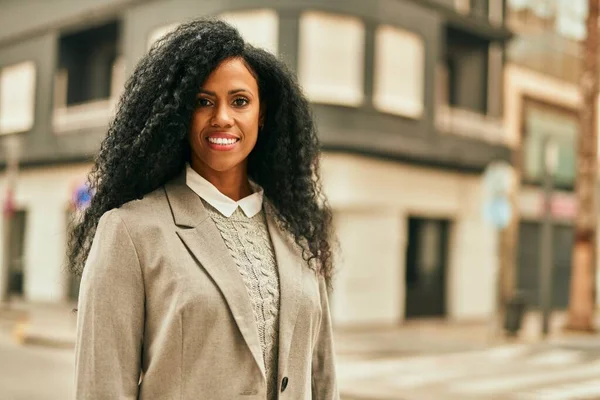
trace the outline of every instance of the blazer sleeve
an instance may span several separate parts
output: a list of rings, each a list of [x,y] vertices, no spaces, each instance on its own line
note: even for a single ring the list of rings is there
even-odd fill
[[[339,395],[335,367],[335,352],[333,344],[333,337],[331,317],[329,307],[327,289],[325,281],[322,277],[319,281],[319,289],[321,302],[322,316],[318,334],[313,352],[312,363],[312,398],[316,400],[339,400]]]
[[[123,221],[114,210],[104,213],[99,222],[82,276],[79,296],[75,353],[75,382],[76,400],[112,399],[133,400],[138,398],[138,386],[140,377],[142,344],[144,321],[144,284],[138,257],[131,238]]]

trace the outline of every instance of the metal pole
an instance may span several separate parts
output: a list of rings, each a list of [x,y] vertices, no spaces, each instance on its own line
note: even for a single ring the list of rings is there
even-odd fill
[[[545,138],[543,145],[542,170],[543,172],[543,217],[541,229],[540,252],[539,279],[540,285],[539,300],[539,304],[542,315],[542,336],[545,337],[549,334],[549,324],[551,312],[552,286],[553,260],[553,243],[552,212],[551,208],[553,187],[553,172],[555,160],[552,159],[554,155],[550,153],[555,149],[549,138]]]
[[[12,188],[7,187],[5,194],[5,198],[3,208],[2,244],[2,280],[3,284],[1,300],[4,306],[8,307],[10,303],[10,280],[11,276],[10,272],[11,268],[11,258],[10,245],[12,233],[13,218],[13,214],[10,209],[10,205],[12,193],[11,194]]]
[[[3,207],[2,251],[2,264],[1,268],[2,276],[0,291],[0,304],[7,308],[10,306],[10,279],[11,255],[11,242],[14,212],[14,196],[19,166],[20,139],[16,136],[11,136],[3,139],[3,143],[6,163],[5,179],[6,179],[5,195]]]

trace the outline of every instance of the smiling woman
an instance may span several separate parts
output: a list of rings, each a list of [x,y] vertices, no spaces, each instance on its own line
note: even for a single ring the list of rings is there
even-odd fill
[[[192,117],[190,129],[191,162],[192,168],[209,181],[228,197],[236,201],[249,195],[251,191],[247,177],[247,159],[257,142],[259,126],[262,120],[258,85],[254,74],[242,58],[232,58],[224,61],[210,74],[199,92]]]
[[[271,54],[246,44],[234,28],[222,21],[202,19],[181,26],[158,42],[138,65],[127,84],[115,118],[102,145],[88,183],[95,194],[70,238],[69,265],[76,274],[82,272],[76,344],[76,399],[231,399],[243,396],[273,400],[283,391],[286,398],[327,400],[338,399],[328,295],[332,267],[330,243],[331,213],[322,194],[319,176],[319,145],[309,106],[290,71]]]

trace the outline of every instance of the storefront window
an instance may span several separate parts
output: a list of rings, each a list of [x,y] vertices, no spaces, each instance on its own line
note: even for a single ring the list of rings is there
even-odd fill
[[[526,182],[535,183],[540,183],[543,177],[542,165],[543,161],[543,148],[545,139],[549,138],[557,143],[558,150],[558,162],[554,177],[556,187],[570,189],[574,187],[576,172],[576,159],[577,139],[579,130],[577,114],[575,112],[529,102],[525,109],[524,156],[524,177]]]

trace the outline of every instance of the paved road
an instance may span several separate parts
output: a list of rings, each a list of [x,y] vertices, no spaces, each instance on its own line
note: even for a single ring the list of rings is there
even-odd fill
[[[72,398],[72,375],[73,363],[72,350],[55,349],[38,346],[20,346],[15,344],[5,332],[0,331],[0,400],[63,400]]]
[[[401,399],[406,400],[567,400],[600,399],[600,339],[592,346],[586,346],[581,343],[558,343],[550,345],[504,345],[491,349],[441,355],[433,355],[403,358],[367,359],[342,359],[338,373],[345,400]]]
[[[453,352],[446,348],[444,353],[428,354],[405,353],[393,351],[385,355],[378,351],[369,354],[364,350],[375,350],[370,348],[350,353],[350,347],[359,348],[357,341],[341,341],[340,345],[346,349],[339,357],[338,373],[343,400],[551,400],[600,399],[600,339],[592,338],[585,341],[579,340],[542,345],[526,344],[503,345],[488,349],[475,349]],[[73,363],[72,350],[56,349],[39,346],[18,346],[0,329],[0,400],[62,400],[72,398],[72,373]]]

